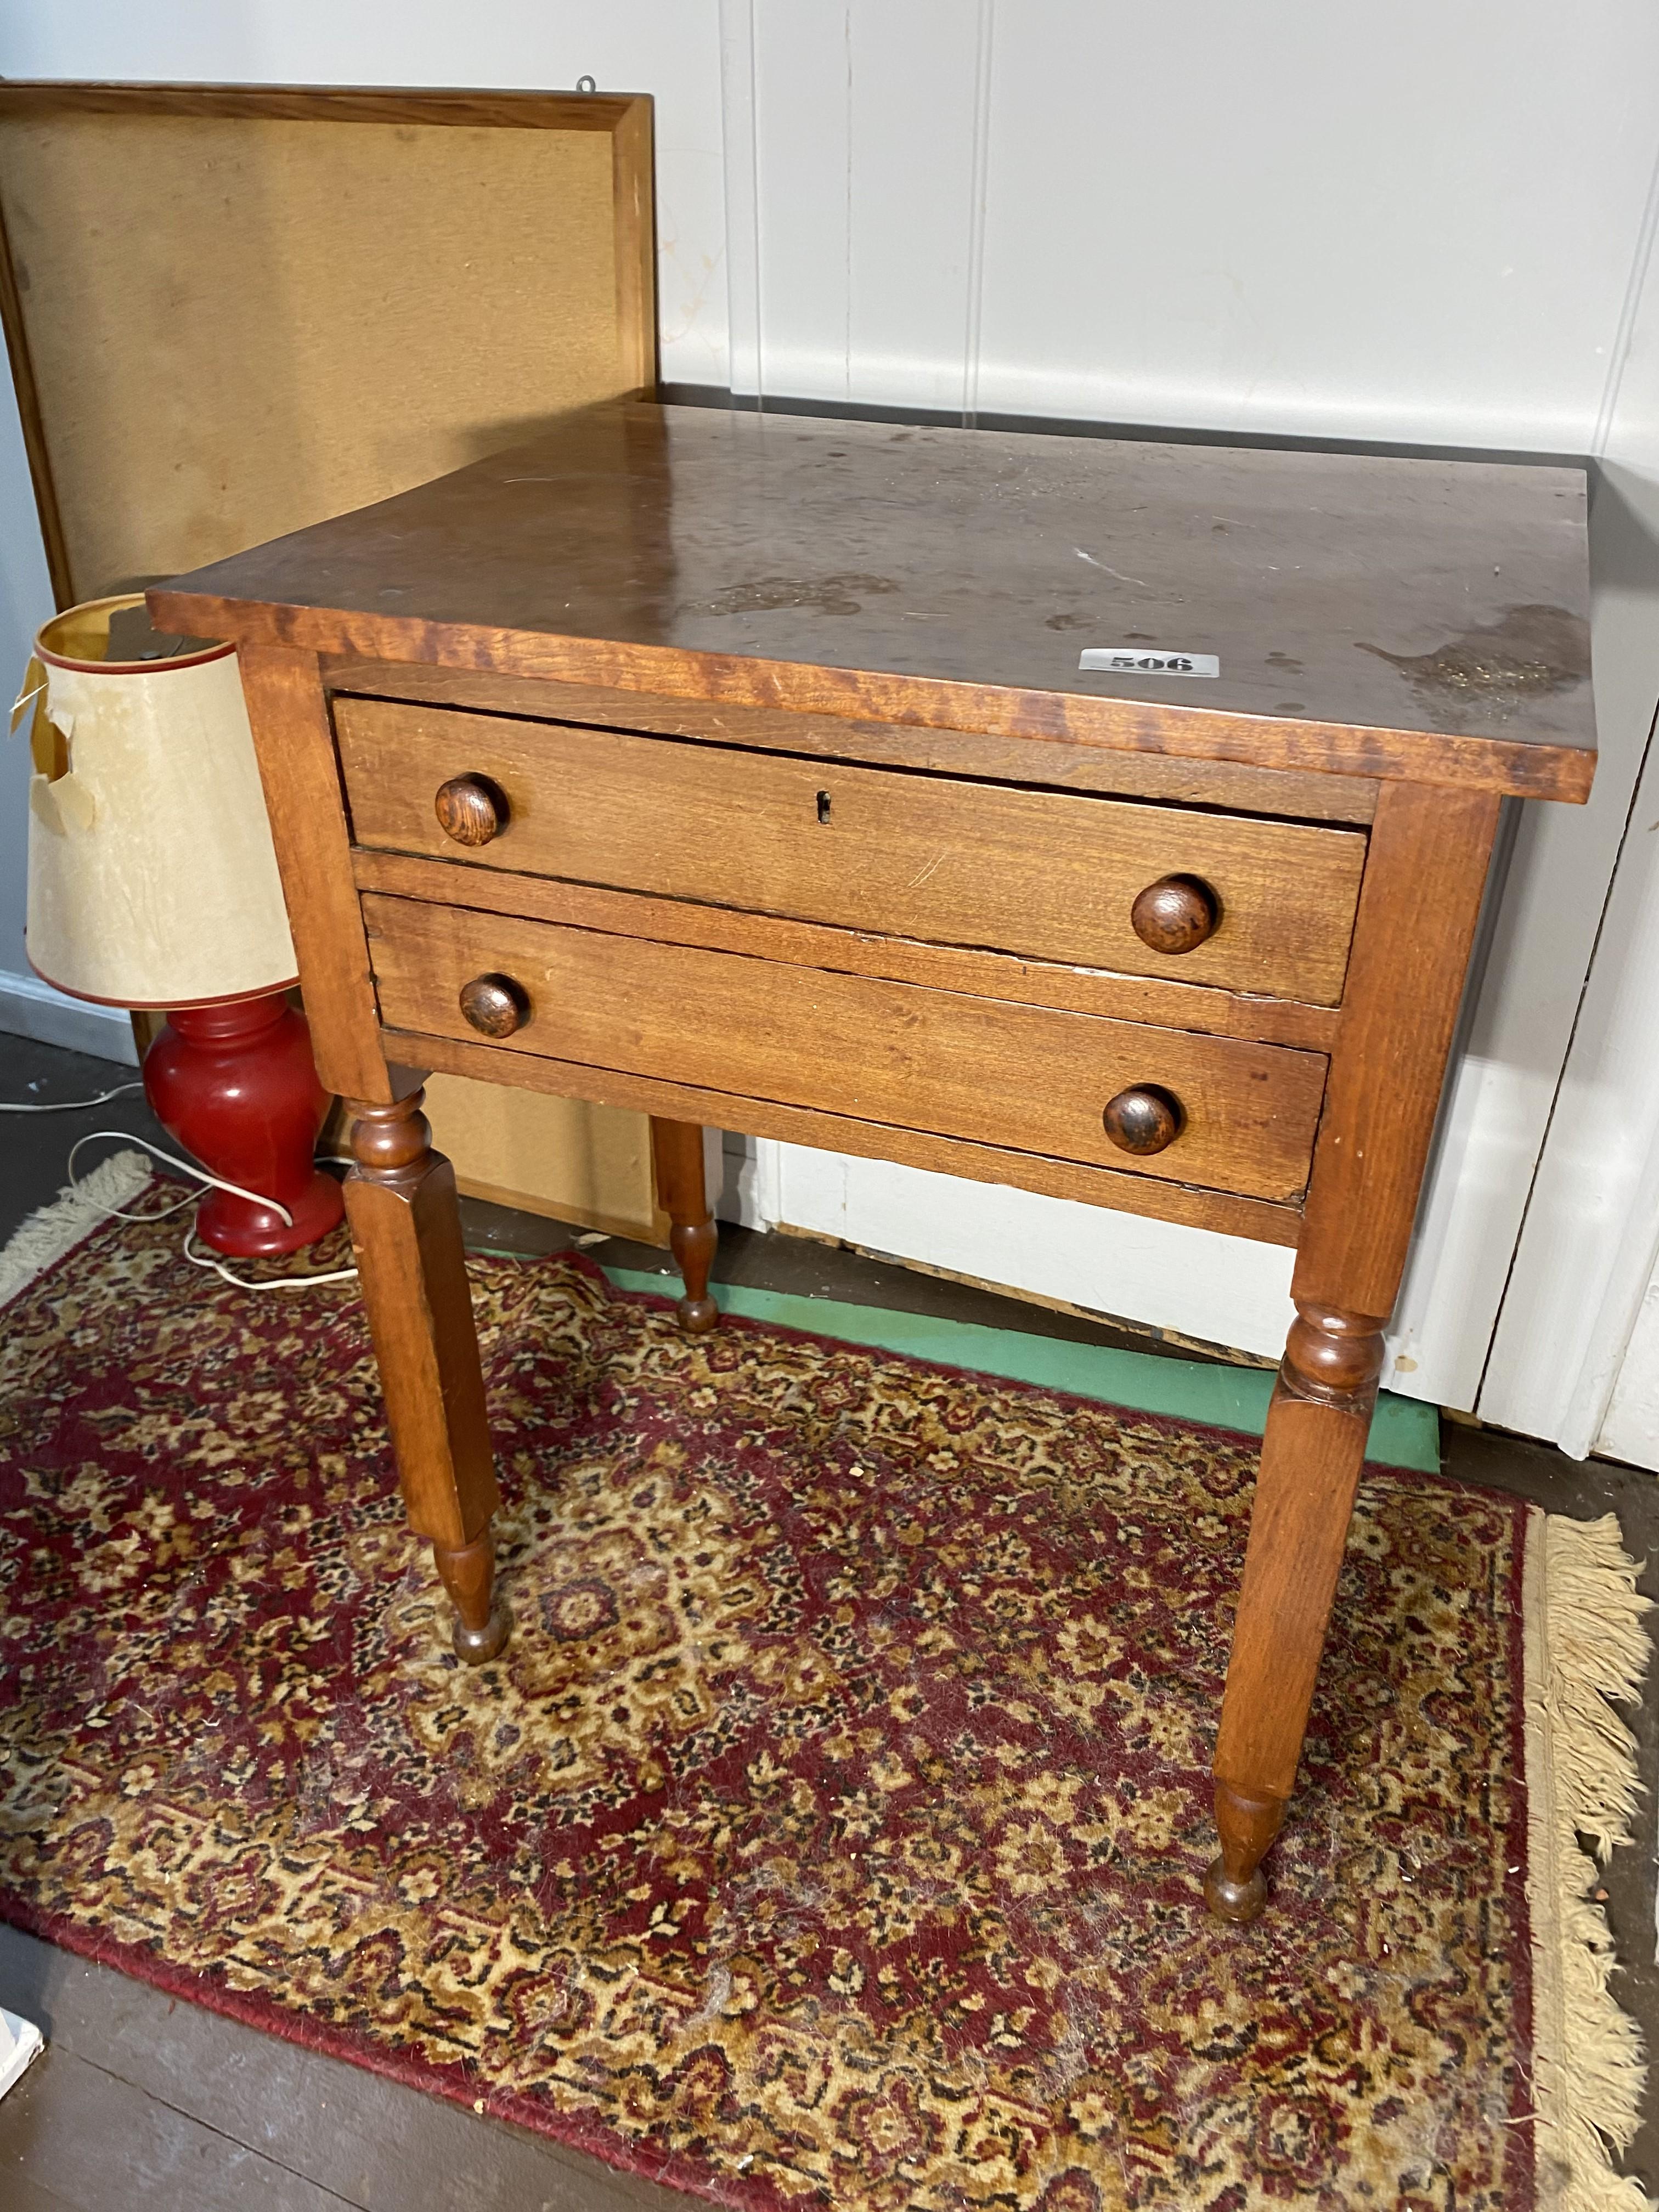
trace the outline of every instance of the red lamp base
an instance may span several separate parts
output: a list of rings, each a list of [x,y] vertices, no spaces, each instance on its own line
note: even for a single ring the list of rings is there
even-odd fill
[[[266,1257],[289,1254],[317,1242],[343,1218],[340,1184],[313,1165],[313,1150],[330,1103],[315,1073],[307,1023],[279,992],[210,1006],[175,1010],[146,1054],[143,1071],[146,1096],[157,1118],[179,1143],[214,1175],[276,1202],[293,1216],[291,1226],[276,1208],[213,1188],[199,1209],[197,1229],[205,1242],[228,1256]]]

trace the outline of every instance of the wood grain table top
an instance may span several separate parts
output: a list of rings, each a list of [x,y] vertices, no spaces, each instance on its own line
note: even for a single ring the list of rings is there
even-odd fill
[[[1583,800],[1594,772],[1585,477],[1575,468],[929,428],[623,401],[564,416],[527,441],[416,489],[196,571],[151,592],[157,621],[200,635],[878,720]],[[1218,677],[1084,672],[1084,647],[1215,655]]]

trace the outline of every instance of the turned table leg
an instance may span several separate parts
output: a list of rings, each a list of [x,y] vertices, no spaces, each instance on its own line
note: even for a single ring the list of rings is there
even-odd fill
[[[1490,793],[1394,782],[1380,789],[1291,1291],[1297,1310],[1268,1413],[1214,1763],[1216,1816],[1221,1847],[1204,1881],[1207,1904],[1220,1918],[1247,1922],[1261,1911],[1267,1893],[1261,1863],[1277,1832],[1294,1782],[1384,1356],[1383,1332],[1399,1289],[1498,820],[1497,801]]]
[[[1206,1899],[1218,1917],[1245,1922],[1261,1911],[1267,1891],[1259,1864],[1274,1838],[1292,1789],[1369,1430],[1383,1354],[1382,1320],[1299,1303],[1268,1413],[1214,1765],[1216,1820],[1222,1849],[1205,1876]]]
[[[511,1626],[507,1609],[495,1595],[490,1518],[498,1498],[452,1168],[433,1151],[410,1071],[386,1063],[322,669],[316,653],[289,647],[250,645],[238,648],[242,684],[293,930],[319,1080],[346,1100],[354,1117],[344,1196],[406,1508],[412,1528],[431,1541],[439,1572],[456,1608],[455,1649],[464,1660],[480,1663],[501,1650]]]
[[[491,1518],[498,1497],[452,1166],[430,1144],[418,1090],[392,1104],[349,1101],[353,1158],[343,1192],[410,1525],[430,1541],[438,1571],[455,1608],[454,1648],[462,1660],[477,1665],[496,1656],[507,1639],[511,1615],[495,1589]]]
[[[671,1249],[682,1273],[684,1294],[676,1305],[679,1327],[689,1335],[713,1331],[720,1319],[718,1305],[708,1291],[708,1277],[717,1247],[718,1232],[708,1200],[702,1127],[652,1116],[651,1131],[659,1200],[671,1218]]]

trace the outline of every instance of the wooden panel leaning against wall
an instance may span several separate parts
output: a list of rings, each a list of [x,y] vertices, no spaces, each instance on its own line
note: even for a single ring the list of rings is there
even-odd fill
[[[0,303],[57,605],[142,584],[401,491],[521,438],[548,416],[657,385],[653,105],[647,96],[16,82],[0,86]],[[665,1245],[666,1219],[655,1205],[647,1118],[444,1077],[428,1092],[428,1111],[466,1192]],[[363,266],[377,270],[375,314],[357,313]],[[161,1019],[140,1015],[133,1028],[141,1056]]]
[[[670,1224],[656,1191],[648,1116],[641,1111],[514,1089],[470,1076],[433,1073],[424,1085],[423,1112],[454,1167],[461,1196],[475,1199],[667,1249]],[[345,1159],[349,1115],[337,1099],[324,1133],[324,1152]]]

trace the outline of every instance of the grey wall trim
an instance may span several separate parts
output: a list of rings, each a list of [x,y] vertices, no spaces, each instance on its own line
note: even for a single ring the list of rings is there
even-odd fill
[[[1168,443],[1575,467],[1594,470],[1594,459],[1581,453],[1286,434],[992,412],[975,410],[972,427],[985,430]],[[658,385],[658,396],[664,403],[717,409],[942,428],[969,427],[963,410],[736,392],[724,387],[665,380]]]
[[[34,975],[0,970],[0,1031],[23,1036],[127,1066],[137,1065],[137,1054],[129,1016],[125,1010],[91,1004],[66,996]]]

